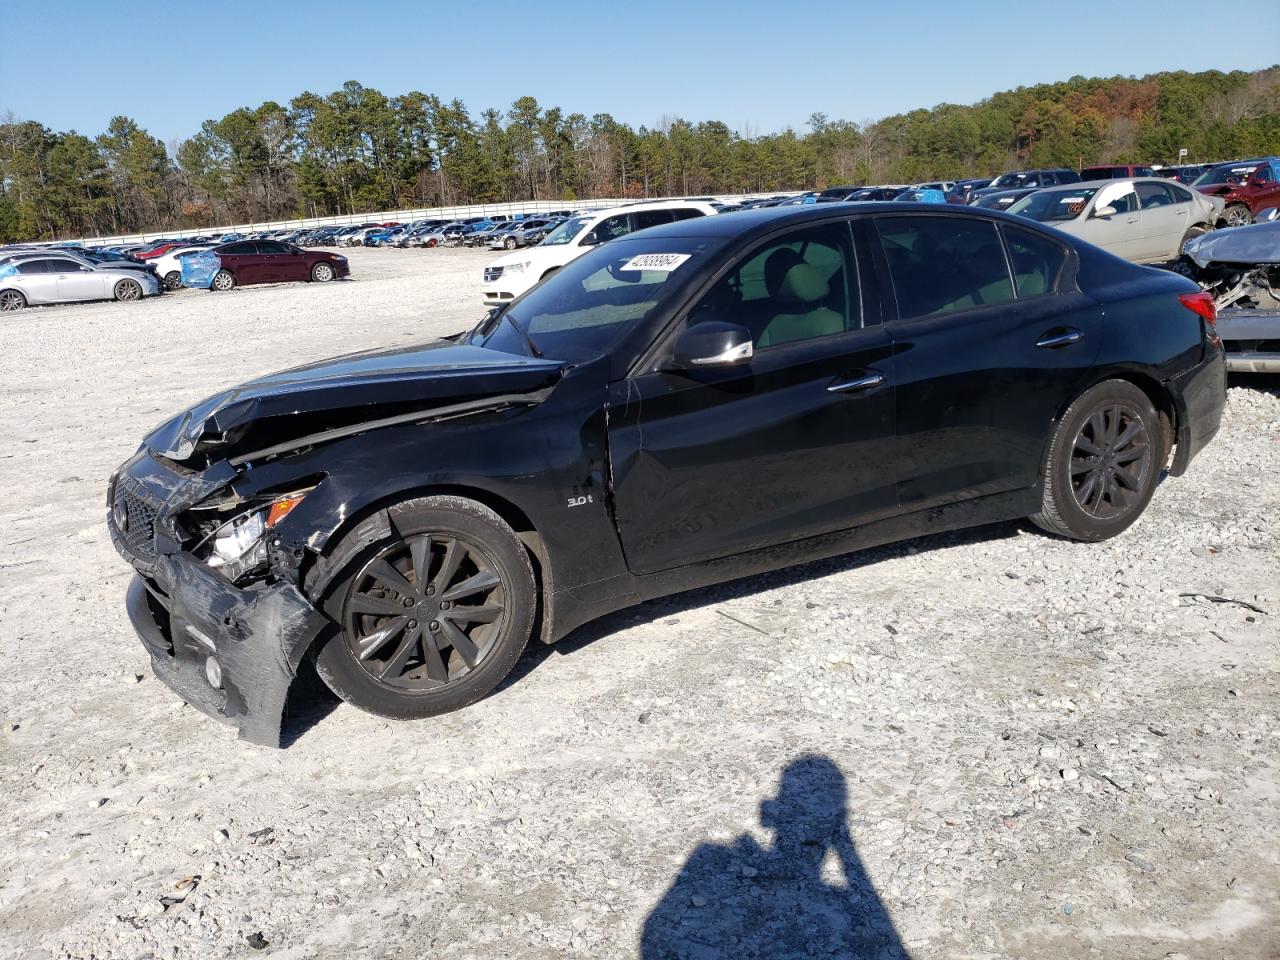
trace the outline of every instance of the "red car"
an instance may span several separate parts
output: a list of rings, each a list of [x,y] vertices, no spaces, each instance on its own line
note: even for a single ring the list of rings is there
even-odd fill
[[[1194,182],[1194,186],[1203,193],[1223,197],[1226,205],[1222,215],[1222,223],[1227,226],[1241,226],[1250,224],[1257,215],[1267,209],[1280,207],[1280,158],[1264,158],[1243,162],[1222,164],[1211,169]]]
[[[184,245],[187,241],[164,241],[155,246],[133,251],[131,255],[136,259],[145,261],[155,259],[162,255],[169,250],[175,247]]]
[[[350,271],[347,259],[343,256],[329,252],[303,249],[282,241],[266,240],[233,241],[211,249],[221,260],[220,268],[213,278],[211,289],[222,291],[229,290],[238,285],[292,281],[310,281],[323,282],[348,276]]]
[[[1112,164],[1087,167],[1080,171],[1081,181],[1088,181],[1110,179],[1122,179],[1136,177],[1151,177],[1156,176],[1154,168],[1149,165],[1135,165]]]

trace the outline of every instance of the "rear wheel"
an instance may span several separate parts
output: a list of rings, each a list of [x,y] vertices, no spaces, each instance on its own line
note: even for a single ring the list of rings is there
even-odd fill
[[[1252,214],[1248,206],[1243,204],[1231,204],[1224,209],[1222,220],[1227,227],[1247,226],[1252,223]]]
[[[131,279],[123,279],[117,283],[114,289],[114,295],[116,300],[124,302],[128,302],[140,300],[143,296],[141,286],[138,282]]]
[[[178,290],[182,285],[180,272],[175,270],[168,273],[163,277],[166,288],[170,290]]]
[[[1117,535],[1138,519],[1150,501],[1167,457],[1161,424],[1149,397],[1128,381],[1109,380],[1088,389],[1070,406],[1055,429],[1044,467],[1044,491],[1041,511],[1031,518],[1043,530],[1080,541],[1100,541]]]
[[[1198,225],[1190,228],[1184,236],[1179,247],[1179,256],[1185,255],[1186,247],[1192,240],[1209,232],[1207,227]]]
[[[327,639],[316,658],[317,672],[340,698],[377,715],[401,719],[420,718],[460,709],[487,694],[505,678],[525,647],[532,629],[535,604],[535,583],[528,554],[509,526],[492,509],[460,497],[436,496],[410,500],[388,508],[392,536],[355,553],[355,543],[339,542],[332,556],[354,553],[345,573],[330,590],[324,606],[339,622],[340,630]]]
[[[218,291],[228,291],[234,288],[236,284],[236,278],[229,270],[221,269],[215,275],[212,282],[212,289]]]
[[[24,309],[27,305],[27,301],[24,295],[20,291],[11,289],[9,290],[0,291],[0,312],[10,312]]]
[[[335,275],[334,270],[331,264],[324,262],[318,262],[313,267],[311,273],[312,280],[318,282],[327,282],[333,279]]]

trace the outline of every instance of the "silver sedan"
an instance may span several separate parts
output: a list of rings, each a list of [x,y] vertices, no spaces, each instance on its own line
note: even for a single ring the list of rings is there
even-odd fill
[[[161,292],[161,283],[151,272],[115,267],[108,263],[96,264],[75,255],[59,251],[46,253],[34,252],[21,256],[13,256],[0,263],[0,311],[8,312],[22,309],[27,306],[94,300],[113,299],[123,301],[135,301]]]

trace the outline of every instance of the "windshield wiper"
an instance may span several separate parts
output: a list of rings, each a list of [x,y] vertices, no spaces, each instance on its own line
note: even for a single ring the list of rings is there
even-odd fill
[[[520,325],[509,311],[504,310],[501,319],[509,321],[511,325],[518,333],[522,338],[526,344],[532,356],[536,358],[541,358],[545,355],[537,346],[535,342],[527,330]]]

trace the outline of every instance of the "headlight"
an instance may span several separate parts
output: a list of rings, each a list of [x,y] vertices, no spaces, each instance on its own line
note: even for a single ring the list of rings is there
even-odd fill
[[[532,261],[526,261],[524,262],[512,263],[505,266],[505,272],[510,273],[518,273],[522,272],[530,265]]]
[[[265,564],[267,560],[267,544],[265,535],[287,516],[305,497],[309,489],[280,497],[270,503],[240,514],[222,524],[205,542],[208,546],[204,559],[209,566],[218,569],[232,582],[249,572]]]

